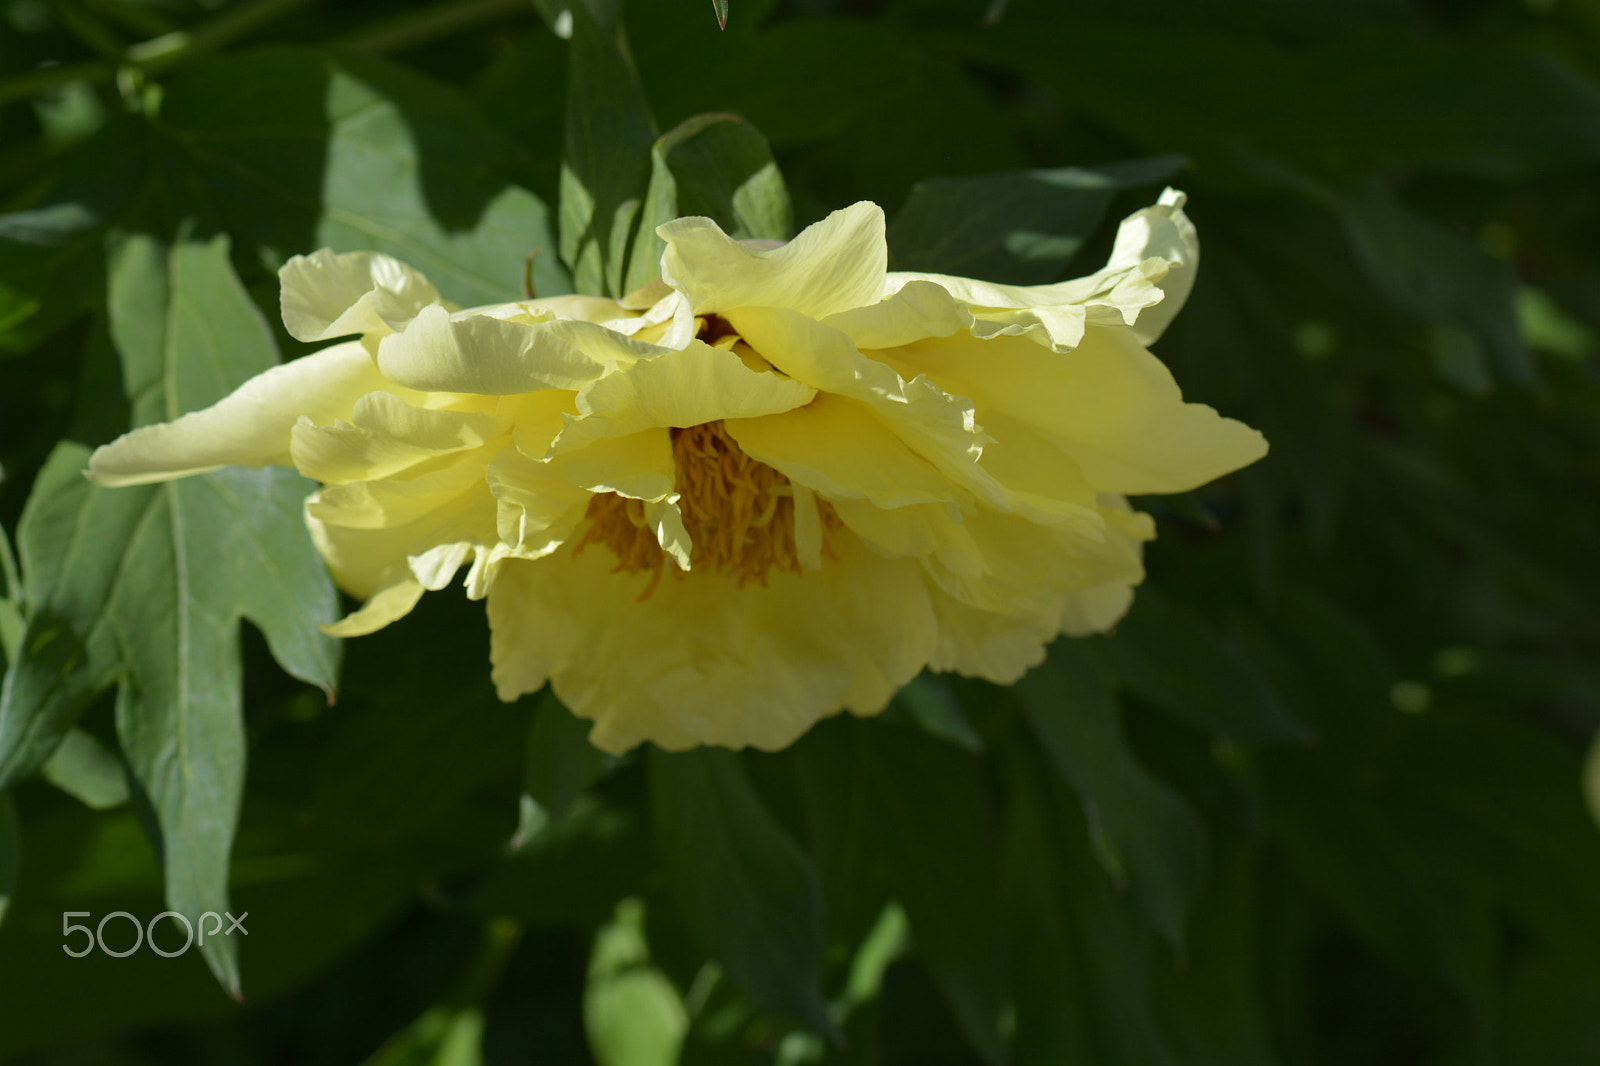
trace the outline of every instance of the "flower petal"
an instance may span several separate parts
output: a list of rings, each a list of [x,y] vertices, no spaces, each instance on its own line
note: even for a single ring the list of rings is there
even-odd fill
[[[720,313],[736,307],[770,307],[791,309],[815,318],[876,302],[884,293],[887,249],[882,208],[869,202],[861,202],[831,214],[804,230],[790,242],[766,251],[728,237],[712,219],[698,217],[682,218],[658,226],[657,234],[667,243],[662,262],[662,278],[688,297],[694,314]]]
[[[866,498],[879,507],[890,508],[919,503],[963,503],[970,497],[879,421],[864,403],[822,392],[810,404],[784,413],[753,419],[727,420],[725,427],[746,453],[826,498]]]
[[[393,388],[380,374],[360,342],[346,342],[281,365],[252,378],[215,405],[169,422],[140,427],[93,452],[87,475],[99,485],[114,486],[146,484],[237,465],[254,467],[291,463],[291,433],[301,416],[327,423],[349,416],[359,397],[372,391]]]
[[[685,428],[721,419],[754,417],[791,410],[810,401],[817,391],[805,384],[768,372],[753,370],[736,354],[695,341],[686,348],[623,367],[585,387],[576,397],[578,413],[553,444],[556,451],[581,446],[604,437],[622,436],[653,427]]]
[[[294,256],[279,269],[282,318],[290,335],[301,341],[314,342],[352,334],[384,335],[399,329],[424,307],[440,300],[439,292],[420,272],[389,256],[371,252],[335,253],[326,248],[307,256]]]
[[[930,281],[913,280],[905,283],[898,291],[876,303],[835,313],[823,320],[823,324],[843,332],[860,350],[898,347],[931,337],[945,337],[971,328],[974,321],[966,306],[941,285]]]
[[[743,308],[729,314],[727,319],[762,357],[789,376],[829,393],[859,401],[909,447],[966,490],[998,509],[1007,507],[1005,492],[979,462],[987,436],[978,428],[971,399],[949,393],[921,375],[907,381],[892,367],[863,355],[844,333],[791,311],[766,308]]]
[[[1201,404],[1185,403],[1171,373],[1124,328],[1095,328],[1071,352],[1057,353],[1017,337],[980,341],[958,338],[920,343],[885,355],[909,370],[921,370],[949,390],[973,397],[984,420],[991,410],[1038,429],[1054,438],[1075,460],[1096,490],[1132,494],[1185,492],[1255,461],[1267,452],[1262,434]]]
[[[470,312],[449,313],[437,305],[424,308],[403,332],[383,337],[378,350],[377,364],[386,377],[414,389],[494,396],[515,395],[550,388],[575,390],[602,376],[608,363],[628,363],[658,354],[662,349],[632,339],[596,324],[576,320],[520,316],[520,320]]]
[[[536,690],[548,679],[574,713],[596,721],[590,740],[607,751],[623,752],[648,739],[671,751],[702,744],[775,750],[789,744],[816,721],[849,705],[859,713],[874,713],[924,664],[936,637],[926,586],[913,563],[879,560],[846,536],[822,573],[772,575],[766,586],[715,573],[662,578],[648,597],[638,599],[648,575],[615,573],[605,552],[586,552],[574,561],[564,552],[538,562],[506,561],[489,594],[494,678],[503,700]]]
[[[1050,285],[1012,286],[944,275],[898,272],[886,276],[886,291],[895,292],[918,281],[936,283],[968,307],[977,320],[971,332],[978,337],[1022,335],[1062,352],[1075,347],[1087,326],[1120,324],[1134,327],[1135,336],[1144,344],[1154,343],[1181,308],[1191,290],[1199,253],[1197,232],[1183,211],[1185,194],[1168,188],[1154,206],[1134,213],[1121,224],[1110,260],[1104,269],[1088,276]]]
[[[386,477],[427,460],[483,445],[496,434],[495,419],[487,414],[416,407],[385,391],[368,393],[356,401],[348,421],[338,419],[330,426],[319,426],[304,416],[292,431],[291,454],[295,466],[304,475],[329,485]]]

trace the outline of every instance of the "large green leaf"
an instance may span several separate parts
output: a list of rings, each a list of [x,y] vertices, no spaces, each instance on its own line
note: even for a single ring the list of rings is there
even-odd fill
[[[1114,635],[1097,640],[1120,681],[1131,690],[1168,711],[1207,730],[1247,742],[1310,739],[1311,733],[1297,721],[1269,682],[1199,618],[1147,588],[1141,589],[1129,614],[1118,623]]]
[[[1172,943],[1182,944],[1189,906],[1203,879],[1205,847],[1199,818],[1180,796],[1150,775],[1134,757],[1121,734],[1121,714],[1113,690],[1094,653],[1072,641],[1061,641],[1052,649],[1049,662],[1026,675],[1014,688],[1027,716],[1058,773],[1080,795],[1101,862],[1116,881],[1127,883],[1154,923]]]
[[[1008,1053],[999,1028],[1008,995],[998,877],[988,798],[976,758],[913,727],[867,730],[868,775],[874,790],[869,809],[873,838],[892,891],[905,908],[917,944],[952,1007],[966,1037],[988,1062],[1005,1062]]]
[[[597,295],[623,295],[629,274],[627,258],[650,176],[650,148],[658,133],[619,19],[594,15],[587,4],[573,4],[569,9],[571,29],[564,156],[560,174],[559,228],[561,257],[571,269],[577,291]]]
[[[126,803],[130,793],[123,763],[103,744],[91,734],[81,729],[70,729],[41,769],[42,777],[93,809],[108,809]]]
[[[815,868],[750,783],[738,755],[716,748],[673,754],[653,752],[650,762],[651,801],[658,857],[666,882],[692,934],[706,953],[718,962],[757,1006],[774,1015],[791,1017],[823,1031],[834,1029],[821,990],[824,947],[822,900]]]
[[[36,483],[20,532],[30,614],[22,658],[12,666],[0,696],[0,781],[10,783],[38,768],[97,691],[117,679],[117,728],[125,756],[155,815],[170,907],[191,918],[227,908],[228,857],[243,786],[244,756],[237,621],[247,617],[263,632],[274,655],[289,673],[332,692],[337,670],[337,645],[315,629],[337,615],[332,583],[305,534],[300,509],[309,484],[290,472],[230,470],[159,486],[106,490],[82,479],[88,449],[68,442],[59,446]],[[146,235],[126,237],[112,263],[110,315],[136,422],[172,417],[210,402],[277,359],[266,324],[230,269],[227,240],[180,239],[169,247]],[[214,937],[202,949],[214,972],[236,995],[239,984],[235,943]]]
[[[426,273],[448,299],[467,306],[521,299],[525,260],[532,253],[534,288],[546,295],[570,291],[570,281],[555,252],[555,239],[547,207],[521,184],[527,157],[452,88],[370,58],[333,56],[305,49],[275,48],[243,53],[195,65],[173,81],[162,107],[162,127],[180,170],[191,171],[216,201],[227,229],[272,251],[277,260],[325,245],[339,251],[372,250],[392,254]]]
[[[138,120],[127,118],[111,123],[72,153],[66,172],[43,205],[0,216],[0,354],[27,351],[73,316],[87,310],[105,290],[104,240],[109,227],[114,226],[135,201],[145,149],[145,133]]]
[[[888,234],[892,268],[956,275],[1012,284],[1044,284],[1058,279],[1070,260],[1097,226],[1117,189],[1166,181],[1186,163],[1182,156],[1164,156],[1093,168],[1069,167],[919,181],[890,224]]]
[[[652,147],[650,179],[629,260],[626,287],[630,291],[648,283],[659,273],[664,244],[655,227],[676,217],[710,216],[734,239],[786,240],[790,236],[791,212],[787,190],[764,136],[736,115],[712,113],[692,117],[658,139]]]

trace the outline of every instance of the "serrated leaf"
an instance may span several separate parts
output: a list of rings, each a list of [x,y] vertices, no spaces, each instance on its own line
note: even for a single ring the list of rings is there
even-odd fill
[[[228,858],[243,785],[244,755],[237,622],[247,617],[261,630],[277,661],[291,674],[332,692],[339,649],[315,627],[336,617],[337,600],[326,570],[303,530],[302,506],[310,484],[287,470],[229,470],[157,486],[107,490],[82,479],[88,449],[68,442],[58,446],[36,484],[23,517],[20,538],[31,614],[23,657],[9,670],[0,700],[0,781],[10,783],[38,768],[100,688],[118,680],[116,719],[123,752],[156,817],[169,906],[196,922],[203,911],[226,911]],[[126,238],[112,261],[109,314],[137,422],[172,417],[206,404],[277,360],[266,324],[230,268],[227,239],[179,240],[167,248],[144,234]],[[234,939],[213,938],[201,950],[221,982],[237,995],[239,982]]]
[[[752,787],[739,756],[729,751],[701,748],[673,755],[652,750],[649,768],[657,855],[668,887],[695,939],[760,1009],[775,1015],[794,1018],[827,1033],[834,1030],[821,989],[825,945],[821,896],[817,874],[811,862]]]
[[[576,291],[596,295],[623,296],[628,275],[627,256],[649,180],[651,145],[658,133],[619,19],[601,21],[582,3],[568,8],[572,23],[564,153],[560,176],[559,232],[561,257],[571,270]]]
[[[1128,885],[1156,926],[1173,944],[1182,944],[1188,909],[1203,880],[1205,846],[1199,819],[1181,796],[1151,776],[1134,758],[1120,732],[1120,712],[1113,689],[1092,652],[1069,640],[1055,644],[1046,664],[1030,672],[1013,688],[1029,721],[1061,778],[1079,794],[1100,862],[1116,882]]]
[[[954,275],[1012,284],[1041,284],[1057,280],[1072,257],[1097,226],[1117,189],[1164,182],[1186,164],[1184,157],[1169,155],[1094,168],[1069,167],[917,181],[903,207],[896,214],[888,230],[892,268]]]
[[[868,815],[873,825],[873,838],[895,897],[904,905],[916,941],[968,1039],[989,1063],[1003,1063],[1009,1055],[1001,1034],[1001,1018],[1008,994],[999,890],[988,801],[975,758],[914,729],[892,728],[866,732],[869,772],[874,788]]]
[[[787,240],[791,234],[791,208],[787,190],[764,135],[736,115],[711,113],[692,117],[659,138],[652,147],[650,177],[635,241],[630,253],[626,289],[631,291],[648,283],[658,274],[665,244],[655,232],[658,225],[683,215],[712,217],[734,239]]]
[[[1160,707],[1207,730],[1246,742],[1311,740],[1313,733],[1297,720],[1270,683],[1198,617],[1147,589],[1141,589],[1129,614],[1119,622],[1112,636],[1095,641],[1105,647],[1106,661],[1129,689]]]
[[[13,805],[8,794],[0,791],[0,924],[4,921],[16,885],[20,863],[21,834]]]
[[[227,229],[285,257],[324,246],[340,251],[372,250],[392,254],[426,273],[448,299],[466,306],[521,299],[525,258],[538,250],[532,266],[535,289],[544,296],[572,291],[570,278],[559,260],[550,211],[523,183],[526,157],[516,144],[490,126],[456,89],[370,57],[336,56],[300,48],[271,48],[236,53],[196,64],[169,83],[161,112],[166,151],[180,171],[191,172],[215,199]]]
[[[41,775],[49,782],[91,808],[98,810],[114,808],[128,801],[129,791],[123,763],[93,735],[81,729],[70,729],[41,769]]]

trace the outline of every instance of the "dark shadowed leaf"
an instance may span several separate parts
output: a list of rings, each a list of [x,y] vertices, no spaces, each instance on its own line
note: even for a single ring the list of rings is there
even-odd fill
[[[1166,181],[1187,163],[1182,156],[1161,156],[1096,168],[1075,167],[924,180],[913,186],[910,197],[893,219],[888,232],[892,268],[954,275],[1014,284],[1041,284],[1056,280],[1095,227],[1118,189]]]
[[[1129,614],[1118,623],[1113,636],[1103,639],[1107,660],[1121,682],[1138,695],[1205,729],[1244,741],[1307,740],[1312,734],[1295,719],[1272,686],[1241,655],[1221,640],[1202,620],[1147,588],[1141,589]]]
[[[628,274],[627,253],[635,231],[650,172],[650,148],[658,133],[619,21],[602,22],[580,3],[569,8],[572,26],[564,157],[560,175],[559,233],[561,257],[570,268],[577,291],[597,295],[622,295]]]
[[[650,762],[651,793],[657,854],[669,888],[689,928],[704,951],[718,962],[758,1007],[774,1015],[790,1017],[827,1032],[834,1030],[820,987],[825,946],[821,894],[814,866],[752,788],[738,754],[704,748],[673,754],[652,751]]]
[[[870,811],[875,843],[891,888],[907,912],[915,941],[955,1012],[965,1036],[988,1062],[1005,1062],[1008,1054],[999,1029],[1007,995],[1003,931],[990,806],[977,760],[957,748],[909,728],[882,728],[866,732],[870,779],[875,787]]]
[[[0,792],[0,924],[8,911],[18,876],[20,861],[20,846],[21,836],[13,805],[8,793]]]
[[[650,179],[628,268],[627,290],[643,286],[659,273],[664,243],[655,232],[657,225],[677,217],[709,216],[734,239],[786,240],[790,236],[791,214],[787,190],[764,136],[734,114],[707,114],[692,117],[658,139],[652,148]]]
[[[1052,649],[1048,663],[1025,676],[1014,688],[1027,716],[1058,773],[1081,797],[1088,826],[1102,864],[1117,883],[1128,885],[1156,927],[1174,944],[1182,944],[1189,906],[1204,877],[1205,847],[1200,822],[1188,803],[1138,764],[1122,735],[1119,708],[1108,677],[1094,653],[1073,641],[1059,641]]]

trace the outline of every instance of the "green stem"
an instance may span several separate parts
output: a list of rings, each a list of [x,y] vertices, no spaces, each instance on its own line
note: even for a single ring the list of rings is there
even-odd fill
[[[0,81],[0,104],[19,99],[24,99],[73,82],[99,83],[110,79],[116,70],[111,64],[102,62],[83,62],[44,67]]]
[[[474,25],[513,13],[532,12],[528,0],[446,0],[430,7],[406,13],[366,27],[332,42],[334,46],[375,53],[393,52],[435,39]]]

